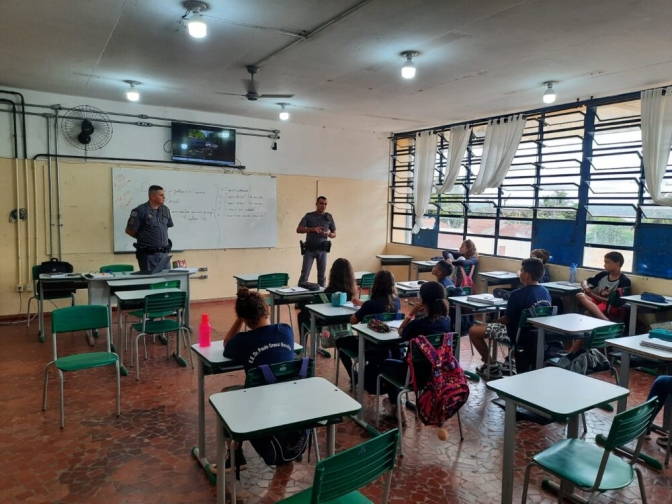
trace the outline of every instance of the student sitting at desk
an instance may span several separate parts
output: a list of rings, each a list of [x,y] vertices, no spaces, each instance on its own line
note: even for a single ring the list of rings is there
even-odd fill
[[[478,255],[476,247],[473,241],[469,239],[463,241],[459,250],[460,255],[456,260],[450,252],[444,251],[443,255],[446,261],[457,267],[455,285],[459,287],[473,287],[473,272],[478,263]]]
[[[583,292],[576,295],[578,301],[592,317],[607,320],[613,320],[620,321],[623,317],[622,310],[618,307],[609,304],[610,297],[615,289],[631,289],[631,280],[620,271],[624,263],[624,256],[619,252],[613,251],[608,253],[604,257],[604,268],[605,270],[583,281],[581,285]]]
[[[450,278],[453,273],[453,266],[445,260],[441,260],[436,263],[432,269],[431,274],[436,277],[436,281],[438,282],[446,288],[453,287],[455,286],[453,282]]]
[[[346,259],[342,258],[337,258],[332,265],[329,273],[328,284],[324,291],[325,294],[332,294],[336,292],[345,292],[348,301],[354,300],[358,291],[353,268],[350,262]],[[310,323],[310,313],[303,304],[301,310],[297,317],[299,328],[304,324]]]
[[[550,273],[548,268],[546,265],[550,258],[550,253],[545,249],[535,249],[530,252],[530,257],[537,258],[541,260],[544,266],[544,273],[542,277],[539,282],[544,283],[550,282]]]
[[[270,325],[268,306],[265,299],[258,293],[243,287],[238,290],[235,308],[237,318],[224,338],[224,356],[231,359],[235,364],[242,365],[246,371],[264,364],[272,364],[294,360],[294,334],[289,325],[283,323]],[[236,465],[241,469],[245,469],[247,465],[242,450],[242,444],[236,444]],[[230,472],[230,465],[227,458],[226,472]],[[246,332],[241,332],[245,324],[250,330]]]
[[[364,302],[353,297],[353,304],[360,307],[352,316],[350,320],[352,324],[361,323],[366,316],[387,313],[398,313],[401,308],[401,303],[396,291],[394,275],[386,270],[381,270],[376,273],[369,300]],[[378,373],[380,362],[389,356],[387,350],[381,351],[372,349],[366,351],[367,364],[366,368],[368,376],[373,377],[369,384],[373,383],[373,387],[366,387],[367,381],[365,381],[365,386],[369,392],[375,393],[375,378]],[[339,353],[339,358],[349,375],[352,376],[352,359],[340,350],[344,348],[355,353],[358,353],[358,336],[339,338],[335,343]]]
[[[491,363],[489,373],[487,368],[488,354],[488,347],[485,339],[490,338],[496,341],[504,341],[508,343],[516,336],[521,315],[527,308],[543,306],[551,306],[551,297],[547,289],[539,284],[539,280],[543,275],[544,270],[542,262],[535,258],[523,259],[518,275],[523,287],[515,290],[510,295],[504,316],[493,323],[473,325],[469,331],[469,336],[474,346],[479,353],[484,364],[476,368],[477,373],[494,377],[501,376],[502,372],[499,363]],[[536,342],[529,333],[522,333],[517,342],[518,352],[516,356],[516,365],[519,372],[530,370],[530,364],[534,361]]]
[[[415,305],[401,323],[398,331],[404,341],[408,341],[420,335],[428,335],[443,334],[450,332],[451,322],[448,313],[448,304],[446,300],[446,290],[440,283],[432,281],[423,284],[420,288],[419,294],[421,302]],[[401,383],[405,381],[409,364],[399,359],[387,359],[381,363],[381,371],[393,376]],[[383,406],[389,415],[396,417],[399,389],[386,383],[388,397],[383,399]],[[418,365],[414,367],[418,384],[421,388],[429,377],[431,366],[428,361],[425,365]],[[426,315],[422,318],[415,318],[416,314],[421,311]]]
[[[668,395],[672,394],[672,376],[667,375],[665,376],[658,376],[654,382],[647,397],[647,401],[654,397],[658,397],[658,407],[654,416],[655,417],[665,405]],[[668,432],[668,436],[661,436],[656,441],[659,446],[666,448],[669,434],[671,433]]]

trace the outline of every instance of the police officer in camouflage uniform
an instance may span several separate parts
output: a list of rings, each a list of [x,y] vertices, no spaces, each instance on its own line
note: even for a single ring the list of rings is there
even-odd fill
[[[152,271],[156,266],[170,251],[172,244],[168,238],[168,229],[174,225],[168,208],[164,205],[165,195],[163,188],[157,185],[151,185],[148,192],[149,196],[148,202],[137,207],[130,214],[125,232],[138,241],[133,245],[136,249],[136,257],[141,271]]]
[[[305,253],[302,246],[303,262],[299,283],[300,284],[307,281],[311,271],[314,260],[317,259],[318,279],[318,284],[323,287],[326,285],[326,274],[327,254],[330,249],[331,244],[327,238],[336,238],[336,228],[332,215],[326,212],[327,200],[325,196],[318,196],[316,203],[316,211],[308,213],[301,220],[297,228],[297,233],[302,234],[306,233]]]

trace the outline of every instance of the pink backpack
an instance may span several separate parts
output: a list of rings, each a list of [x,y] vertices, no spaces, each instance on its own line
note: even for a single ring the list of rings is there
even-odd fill
[[[428,340],[425,336],[418,336],[410,341],[407,359],[409,366],[414,392],[418,398],[417,402],[418,414],[422,422],[426,425],[440,426],[459,411],[468,399],[470,391],[463,371],[452,352],[452,345],[453,333],[446,333],[443,338],[443,344],[437,350]],[[418,351],[422,352],[432,366],[431,376],[419,394],[413,362],[414,347],[416,347],[416,357]]]
[[[466,272],[463,266],[458,266],[461,275],[459,287],[470,287],[473,292],[474,286],[473,276],[475,268],[475,265],[472,265],[468,274]]]

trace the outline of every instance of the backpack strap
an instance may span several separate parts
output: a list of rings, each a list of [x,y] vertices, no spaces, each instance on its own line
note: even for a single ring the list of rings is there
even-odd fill
[[[270,369],[270,366],[264,364],[259,366],[258,367],[260,371],[261,371],[263,376],[266,383],[267,384],[272,384],[277,382],[277,379]]]
[[[301,366],[298,377],[302,379],[306,378],[308,373],[309,359],[308,357],[303,357],[302,360]]]

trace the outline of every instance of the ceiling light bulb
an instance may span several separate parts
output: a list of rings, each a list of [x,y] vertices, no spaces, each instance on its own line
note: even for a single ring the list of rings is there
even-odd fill
[[[282,110],[279,114],[279,118],[284,121],[288,120],[290,116],[289,112]]]
[[[407,79],[411,79],[415,77],[416,71],[416,67],[412,60],[410,55],[407,60],[403,66],[401,73],[403,78]]]
[[[126,94],[126,98],[130,101],[135,102],[139,101],[140,97],[140,95],[139,91],[135,87],[135,83],[131,83],[130,85],[130,89],[127,90]]]
[[[543,102],[547,104],[555,103],[556,99],[556,93],[552,86],[553,86],[553,82],[546,82],[547,88],[543,95]]]
[[[188,20],[187,25],[189,34],[194,38],[198,38],[198,39],[206,37],[207,33],[207,25],[201,13],[197,12]]]

